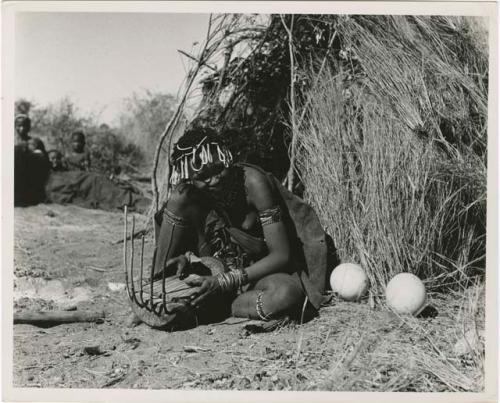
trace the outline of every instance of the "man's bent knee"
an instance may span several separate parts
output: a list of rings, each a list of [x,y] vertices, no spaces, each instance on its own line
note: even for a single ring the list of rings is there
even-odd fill
[[[303,292],[297,285],[288,283],[289,284],[284,284],[277,288],[271,295],[271,300],[273,301],[277,308],[291,308],[295,306],[300,304],[305,296]]]
[[[297,308],[299,309],[304,300],[305,295],[299,284],[298,284],[290,278],[288,281],[283,281],[279,283],[275,283],[264,291],[263,289],[263,307],[266,312],[271,315],[278,315],[289,313]]]

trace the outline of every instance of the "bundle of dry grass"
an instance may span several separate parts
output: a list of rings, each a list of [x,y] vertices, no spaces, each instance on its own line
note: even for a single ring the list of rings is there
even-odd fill
[[[360,261],[367,271],[373,286],[383,288],[394,274],[405,271],[413,272],[435,287],[466,281],[484,269],[486,214],[486,181],[487,57],[473,24],[466,18],[349,16],[337,18],[337,32],[342,44],[340,59],[330,61],[306,96],[304,117],[297,131],[297,162],[308,200],[318,209],[321,219],[332,235],[342,259]],[[306,71],[310,76],[317,77],[318,68]]]

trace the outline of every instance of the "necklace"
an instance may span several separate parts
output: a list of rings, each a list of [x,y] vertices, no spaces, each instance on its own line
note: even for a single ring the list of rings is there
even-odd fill
[[[243,167],[239,166],[234,166],[230,168],[230,176],[224,189],[220,196],[214,196],[216,205],[226,210],[234,210],[236,206],[241,207],[246,200],[245,175]]]

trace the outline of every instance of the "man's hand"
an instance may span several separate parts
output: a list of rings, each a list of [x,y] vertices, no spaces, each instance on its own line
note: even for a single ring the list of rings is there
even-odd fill
[[[185,255],[180,255],[176,257],[171,259],[169,259],[166,263],[166,268],[175,268],[177,276],[182,277],[183,272],[189,265],[188,259],[187,259]]]
[[[208,297],[216,294],[220,293],[221,289],[218,280],[215,276],[198,276],[194,277],[188,277],[185,281],[188,285],[193,286],[199,286],[200,288],[197,293],[193,295],[194,299],[191,301],[191,305],[198,307],[200,303]]]

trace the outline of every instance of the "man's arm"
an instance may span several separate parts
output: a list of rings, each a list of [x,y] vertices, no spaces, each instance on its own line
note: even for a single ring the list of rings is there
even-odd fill
[[[249,281],[255,281],[267,275],[279,272],[287,271],[291,255],[290,245],[285,226],[281,218],[281,213],[277,196],[275,195],[267,177],[263,173],[252,171],[248,175],[246,183],[250,202],[257,211],[260,219],[265,240],[269,251],[268,255],[246,268],[248,275]]]

